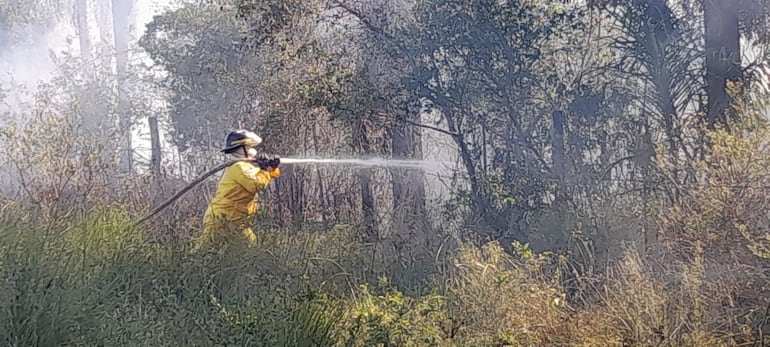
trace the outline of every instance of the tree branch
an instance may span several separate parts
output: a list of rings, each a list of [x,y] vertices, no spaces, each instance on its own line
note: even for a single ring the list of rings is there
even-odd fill
[[[381,35],[387,39],[393,41],[396,39],[393,36],[389,34],[382,28],[374,25],[362,12],[352,8],[352,7],[339,0],[335,0],[331,2],[338,7],[344,10],[351,15],[355,17],[369,30],[374,33]]]
[[[419,127],[436,131],[453,137],[460,138],[462,137],[462,134],[439,128],[434,126],[422,124],[408,120],[402,120],[405,122],[413,126]]]
[[[444,129],[434,126],[423,124],[406,119],[398,119],[412,126],[423,128],[435,131],[443,134],[448,135],[454,138],[461,138],[464,136],[458,132],[454,132],[450,130]],[[377,115],[385,119],[390,118],[388,114],[379,113]]]

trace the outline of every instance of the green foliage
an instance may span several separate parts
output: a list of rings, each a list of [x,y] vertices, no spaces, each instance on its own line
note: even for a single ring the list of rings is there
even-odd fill
[[[744,110],[742,122],[734,124],[731,132],[720,130],[707,132],[711,144],[707,156],[694,164],[699,176],[706,185],[695,184],[689,187],[687,195],[672,206],[664,220],[665,224],[674,230],[676,236],[684,238],[693,242],[697,240],[705,243],[709,249],[732,248],[727,245],[738,242],[753,251],[756,256],[763,257],[768,246],[767,241],[770,237],[765,228],[766,218],[763,211],[768,207],[764,197],[764,188],[770,184],[767,168],[770,163],[767,140],[770,132],[767,122],[760,114],[751,112],[751,108],[745,104],[737,107]]]
[[[443,1],[420,1],[415,10],[418,20],[413,35],[419,38],[421,64],[412,77],[417,95],[426,98],[430,106],[441,115],[441,122],[454,136],[470,188],[469,194],[456,194],[459,201],[472,206],[485,233],[498,240],[545,238],[564,243],[567,233],[565,225],[557,225],[551,230],[535,230],[533,221],[550,214],[566,214],[554,201],[570,194],[579,194],[596,188],[598,173],[604,169],[589,153],[595,153],[609,160],[621,154],[614,141],[622,134],[608,134],[607,128],[615,110],[626,104],[619,93],[607,93],[608,89],[617,90],[611,77],[603,78],[610,59],[592,53],[585,45],[596,37],[588,20],[588,12],[581,6],[559,7],[543,1],[469,2]],[[554,124],[551,115],[557,111],[563,112],[562,124]],[[555,137],[557,127],[561,129],[561,138]],[[562,147],[562,153],[556,153],[556,146]]]
[[[217,148],[227,129],[245,126],[255,128],[259,121],[253,117],[258,111],[254,98],[260,86],[260,79],[266,76],[260,70],[262,64],[271,57],[260,58],[261,51],[280,52],[285,50],[285,37],[278,35],[283,29],[293,23],[296,12],[303,11],[304,1],[257,1],[242,0],[227,4],[187,4],[176,10],[157,16],[147,26],[147,30],[139,42],[140,47],[147,51],[151,58],[169,73],[159,82],[170,91],[172,138],[182,151],[192,148]]]
[[[125,219],[109,210],[104,213],[91,216],[69,230],[62,226],[43,228],[33,222],[35,218],[20,219],[21,215],[3,215],[0,234],[4,246],[2,252],[2,271],[5,285],[4,296],[0,304],[4,308],[1,328],[6,344],[14,346],[41,345],[86,345],[117,333],[118,323],[113,315],[124,304],[121,292],[130,281],[130,276],[142,273],[149,269],[149,265],[137,261],[135,250],[142,245],[138,236],[125,229]],[[13,214],[24,214],[21,210]]]
[[[433,294],[418,298],[405,297],[403,293],[395,289],[387,287],[384,281],[377,289],[380,294],[373,293],[368,285],[362,285],[356,295],[355,304],[348,313],[346,330],[347,334],[345,345],[349,346],[396,345],[400,346],[447,345],[448,339],[443,330],[443,326],[447,319],[446,305],[442,296]]]
[[[239,39],[247,30],[243,23],[235,18],[233,11],[220,11],[220,7],[188,4],[175,11],[155,17],[138,43],[155,62],[164,67],[168,74],[162,82],[170,92],[170,118],[173,142],[183,151],[189,148],[205,148],[218,147],[227,129],[236,125],[232,122],[251,112],[250,77],[256,63],[253,52],[243,46]]]
[[[235,0],[234,5],[237,12],[236,17],[244,22],[248,28],[248,35],[243,38],[244,42],[253,50],[257,49],[261,46],[273,43],[274,34],[290,25],[299,11],[307,10],[308,5],[313,3],[309,1],[293,0]]]

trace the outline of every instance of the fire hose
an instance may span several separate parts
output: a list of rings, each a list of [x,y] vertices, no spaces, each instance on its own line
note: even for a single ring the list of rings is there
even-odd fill
[[[247,158],[231,160],[222,164],[216,166],[198,177],[170,198],[152,210],[146,215],[133,224],[132,227],[137,227],[157,214],[177,200],[183,195],[189,191],[209,177],[222,170],[238,162],[246,161],[250,161],[255,163],[262,168],[270,166],[276,167],[279,162],[279,160],[277,156],[270,157],[263,155],[255,159],[251,159]]]
[[[426,169],[433,165],[437,164],[433,162],[428,162],[421,160],[392,160],[373,158],[375,159],[323,159],[301,158],[285,158],[281,159],[277,156],[268,156],[263,154],[254,159],[235,159],[219,165],[206,172],[194,180],[166,201],[155,208],[148,214],[133,224],[133,228],[145,222],[177,200],[183,195],[209,177],[240,161],[251,161],[258,165],[261,169],[265,169],[269,167],[276,167],[280,164],[322,164],[326,163],[333,164],[356,165],[371,167],[377,166],[411,168]]]

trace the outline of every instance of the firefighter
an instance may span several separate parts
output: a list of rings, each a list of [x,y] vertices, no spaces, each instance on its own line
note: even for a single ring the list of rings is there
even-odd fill
[[[220,151],[230,155],[232,159],[241,160],[226,168],[218,184],[216,195],[210,202],[205,213],[203,220],[204,225],[202,234],[198,239],[193,251],[199,251],[202,247],[213,246],[218,248],[235,243],[240,244],[253,245],[257,238],[250,224],[252,218],[258,210],[258,198],[259,192],[264,190],[272,180],[280,176],[280,159],[276,156],[270,157],[257,155],[256,147],[262,143],[262,139],[252,132],[245,130],[236,130],[227,134],[224,148]]]

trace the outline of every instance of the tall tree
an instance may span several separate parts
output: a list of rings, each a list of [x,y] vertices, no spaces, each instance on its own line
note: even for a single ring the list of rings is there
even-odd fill
[[[736,87],[742,87],[748,80],[744,71],[745,67],[756,62],[750,62],[742,55],[749,47],[744,47],[744,42],[756,45],[766,45],[770,36],[767,21],[770,16],[770,3],[762,0],[690,0],[681,2],[689,14],[693,14],[702,19],[705,47],[703,52],[705,56],[704,73],[706,80],[708,100],[707,115],[708,126],[712,129],[719,125],[729,130],[729,122],[736,119],[737,115],[731,106],[732,100],[729,94],[729,84],[734,83]],[[750,91],[746,88],[733,90],[739,93]],[[759,59],[768,59],[765,55]]]
[[[80,49],[80,56],[86,63],[90,63],[92,57],[88,18],[88,0],[76,0],[75,6],[76,12],[76,24]]]
[[[100,68],[105,71],[111,72],[113,68],[112,61],[114,56],[112,47],[114,46],[113,40],[112,9],[111,1],[95,1],[94,12],[98,31],[99,43],[99,48],[101,64]]]
[[[341,21],[347,24],[347,19],[353,19],[360,30],[351,35],[350,47],[346,46],[340,49],[349,52],[356,52],[356,64],[366,79],[365,86],[359,87],[371,92],[371,97],[377,101],[369,103],[374,113],[385,117],[391,157],[402,159],[423,159],[420,123],[423,109],[416,85],[411,78],[416,74],[421,63],[415,47],[417,36],[412,2],[372,1],[349,1],[334,1],[330,11],[337,11],[344,14]],[[421,230],[427,233],[431,227],[426,207],[425,176],[421,171],[391,168],[392,215],[389,216],[394,230]]]
[[[698,148],[690,148],[685,140],[685,129],[681,129],[683,115],[700,110],[699,100],[705,88],[701,72],[703,61],[701,57],[702,47],[692,38],[700,36],[694,26],[685,19],[683,14],[676,14],[665,0],[640,0],[632,2],[614,1],[596,1],[616,26],[614,45],[621,53],[617,63],[618,71],[629,80],[638,82],[637,87],[632,92],[636,97],[638,108],[648,116],[643,119],[645,128],[661,132],[665,140],[668,157],[676,163],[681,159],[692,160],[696,158]],[[684,177],[678,172],[672,172],[673,178],[677,180]]]
[[[116,62],[116,74],[118,90],[118,134],[119,138],[120,162],[119,166],[122,171],[128,173],[132,172],[132,143],[131,139],[132,135],[131,108],[131,101],[129,95],[129,81],[128,77],[130,38],[130,25],[129,20],[133,5],[133,0],[112,0],[113,31]]]
[[[707,86],[708,102],[707,116],[709,128],[713,129],[718,125],[728,128],[728,120],[737,117],[730,110],[731,101],[728,92],[728,82],[739,82],[742,75],[741,56],[741,38],[739,18],[739,11],[741,11],[741,0],[703,0],[703,10],[705,34],[705,70]]]

